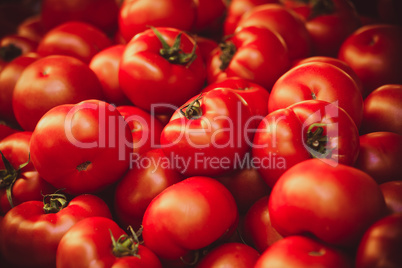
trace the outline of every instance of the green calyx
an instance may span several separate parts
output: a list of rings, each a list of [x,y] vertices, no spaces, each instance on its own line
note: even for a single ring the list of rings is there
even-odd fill
[[[306,143],[308,147],[312,149],[311,155],[316,158],[321,158],[326,157],[330,152],[327,148],[328,137],[324,134],[324,128],[327,124],[322,124],[316,123],[309,126],[307,133],[307,138]]]
[[[128,228],[131,234],[132,235],[126,235],[128,234],[121,235],[116,241],[110,229],[109,230],[112,242],[112,251],[114,255],[114,256],[119,257],[134,256],[140,258],[141,258],[139,254],[138,255],[139,245],[142,243],[138,240],[141,235],[142,231],[142,226],[137,233],[136,233],[130,225]]]
[[[52,213],[56,213],[60,211],[68,205],[68,201],[66,196],[64,194],[60,194],[56,192],[57,193],[44,195],[43,200],[43,205],[44,203],[43,209],[46,214]]]
[[[219,58],[221,62],[221,64],[219,67],[222,71],[226,69],[229,65],[233,57],[237,50],[236,46],[231,42],[229,41],[227,42],[226,42],[219,44],[219,46],[221,50],[221,54]]]
[[[11,43],[12,44],[5,45],[7,46],[0,47],[0,59],[1,59],[7,62],[11,62],[14,59],[21,55],[22,55],[22,49],[18,47]]]
[[[180,113],[188,119],[196,119],[202,116],[201,106],[200,99],[201,99],[203,94],[201,93],[198,97],[189,104],[185,106],[180,109]],[[187,109],[184,111],[182,110]]]

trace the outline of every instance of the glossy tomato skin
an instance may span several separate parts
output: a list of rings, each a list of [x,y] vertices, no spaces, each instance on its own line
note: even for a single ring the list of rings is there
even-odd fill
[[[292,68],[280,77],[275,83],[272,89],[268,104],[268,111],[271,112],[281,108],[285,108],[290,105],[305,100],[323,100],[329,102],[337,102],[337,105],[345,110],[351,117],[359,129],[362,120],[363,112],[363,98],[358,86],[354,80],[346,73],[337,67],[331,64],[322,62],[310,62]]]
[[[8,136],[12,134],[20,131],[20,130],[10,127],[12,126],[7,125],[0,121],[0,141],[2,140]]]
[[[57,247],[63,235],[76,223],[85,218],[97,216],[112,218],[108,207],[100,198],[92,195],[79,195],[71,200],[66,207],[56,213],[52,213],[46,214],[43,209],[44,204],[40,201],[31,201],[25,202],[11,209],[4,217],[1,224],[2,230],[2,234],[0,237],[0,249],[2,254],[6,260],[15,266],[30,267],[55,267]],[[21,258],[21,251],[24,252],[24,258]]]
[[[172,62],[161,55],[162,44],[155,33],[153,29],[149,29],[137,35],[128,43],[121,59],[119,73],[119,79],[120,85],[126,95],[133,104],[145,110],[160,113],[166,113],[171,112],[181,105],[190,98],[199,93],[204,85],[206,72],[203,60],[194,38],[178,29],[165,27],[160,27],[156,29],[169,46],[172,46],[176,37],[181,33],[181,40],[179,48],[185,53],[190,53],[195,48],[196,57],[193,61],[182,64]]]
[[[42,23],[46,30],[49,30],[68,21],[81,21],[95,26],[108,33],[111,33],[115,31],[117,27],[117,18],[119,10],[118,1],[112,0],[82,0],[78,1],[64,0],[43,0],[41,6],[41,17]]]
[[[336,248],[311,238],[303,236],[295,236],[287,236],[283,239],[278,241],[265,250],[261,255],[254,267],[256,268],[271,267],[296,268],[324,267],[331,268],[336,268],[340,267],[349,268],[353,268],[353,261],[342,251]]]
[[[16,31],[18,35],[26,37],[39,43],[46,31],[45,30],[42,23],[41,16],[37,15],[32,15],[20,23],[17,28]]]
[[[174,260],[179,258],[194,250],[201,249],[209,245],[230,232],[237,225],[238,215],[236,204],[234,198],[230,193],[222,184],[211,178],[198,176],[188,178],[169,187],[152,200],[145,213],[143,221],[143,233],[144,245],[150,249],[163,259]]]
[[[223,47],[216,48],[212,53],[207,64],[207,83],[219,82],[229,77],[237,76],[258,84],[264,87],[269,91],[275,82],[283,73],[287,71],[290,65],[289,51],[284,40],[279,34],[268,29],[254,26],[242,28],[233,35],[229,36],[225,41]]]
[[[65,55],[75,57],[88,64],[91,61],[92,57],[100,51],[112,45],[112,41],[108,38],[106,34],[97,28],[88,23],[75,21],[68,21],[52,29],[46,33],[39,43],[37,51],[42,57],[53,55]]]
[[[216,247],[209,252],[201,260],[196,267],[199,268],[208,268],[217,266],[232,267],[253,267],[260,255],[255,249],[245,244],[236,242],[222,244]]]
[[[381,183],[380,186],[382,192],[388,209],[388,213],[390,214],[397,213],[402,213],[402,180],[398,179],[399,180],[395,180],[387,182]]]
[[[325,162],[319,159],[309,159],[294,166],[281,176],[271,192],[268,207],[273,227],[283,236],[296,235],[306,233],[312,234],[320,240],[331,245],[347,248],[352,248],[356,247],[367,228],[385,214],[386,208],[384,198],[378,184],[367,174],[355,168],[329,161]]]
[[[141,225],[144,213],[152,199],[156,197],[161,192],[168,187],[184,179],[182,175],[174,170],[172,160],[166,157],[161,149],[153,149],[132,160],[132,167],[117,184],[114,194],[114,206],[119,223],[122,227],[131,226],[137,230]]]
[[[102,99],[102,89],[99,80],[91,69],[83,62],[73,57],[60,55],[42,57],[25,68],[17,82],[13,91],[12,104],[15,117],[22,128],[27,131],[33,131],[40,118],[49,110],[57,105],[66,104],[72,104],[89,99]]]
[[[95,263],[104,267],[122,267],[157,268],[161,268],[162,266],[157,256],[143,245],[138,246],[137,256],[129,256],[119,257],[114,255],[112,251],[113,247],[111,236],[117,241],[120,236],[128,234],[124,230],[120,228],[116,222],[111,219],[103,217],[91,217],[82,220],[73,226],[62,238],[57,249],[56,265],[60,268],[83,268],[90,267]]]
[[[359,244],[356,255],[356,262],[355,267],[358,268],[381,267],[389,267],[396,268],[402,266],[402,257],[399,250],[402,246],[402,213],[396,213],[387,216],[375,222],[365,233]]]
[[[224,0],[196,0],[197,6],[197,11],[195,24],[192,30],[194,32],[213,37],[217,37],[221,35],[222,31],[222,25],[221,21],[224,19],[226,12],[228,3]]]
[[[400,158],[402,154],[402,135],[391,132],[373,132],[360,136],[360,144],[359,155],[355,165],[355,167],[365,172],[374,178],[376,182],[380,184],[389,181],[398,180],[402,178],[402,168],[400,164]]]
[[[402,53],[400,49],[402,45],[402,26],[386,24],[373,24],[360,27],[343,42],[338,54],[338,58],[346,62],[357,74],[360,78],[363,84],[366,96],[375,89],[386,84],[402,84],[402,77],[399,72],[402,62]]]
[[[43,178],[57,188],[64,188],[67,193],[74,194],[87,193],[99,191],[120,179],[129,167],[132,137],[129,127],[115,107],[102,101],[96,100],[86,100],[75,105],[69,104],[56,106],[46,113],[41,119],[33,132],[30,144],[31,160],[39,173]]]
[[[312,53],[311,38],[303,20],[292,10],[280,4],[264,4],[253,8],[253,9],[243,15],[237,25],[236,30],[248,26],[257,26],[266,27],[280,34],[284,40],[289,51],[289,58],[292,60],[309,57]]]
[[[164,152],[168,157],[176,159],[175,169],[187,176],[205,175],[206,176],[215,176],[222,175],[232,170],[242,161],[249,149],[252,141],[254,122],[251,117],[251,111],[247,104],[238,94],[229,89],[222,88],[210,91],[201,96],[195,96],[173,114],[169,122],[164,128],[161,135],[161,145]],[[180,110],[187,111],[188,107],[183,109],[197,98],[200,104],[194,117],[182,114]]]
[[[120,9],[118,20],[119,30],[124,39],[128,42],[137,34],[147,30],[150,25],[154,27],[169,27],[176,28],[183,31],[191,31],[196,23],[197,15],[197,5],[196,1],[190,0],[157,0],[150,2],[146,0],[130,0],[128,1],[124,1]]]
[[[388,84],[379,87],[370,93],[364,100],[363,119],[360,131],[363,134],[380,131],[388,131],[397,133],[402,135],[402,105],[401,107],[402,99],[402,84]]]

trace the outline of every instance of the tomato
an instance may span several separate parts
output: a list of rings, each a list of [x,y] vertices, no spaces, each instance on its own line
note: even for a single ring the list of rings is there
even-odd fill
[[[33,267],[54,267],[56,263],[56,255],[57,247],[63,235],[76,223],[85,218],[97,216],[112,218],[108,207],[100,198],[92,195],[79,195],[68,202],[65,196],[61,194],[45,195],[43,201],[27,201],[11,209],[4,217],[1,223],[2,231],[0,238],[0,250],[5,259],[14,266]],[[24,252],[22,257],[20,253]]]
[[[197,265],[196,268],[202,268],[219,267],[217,266],[226,267],[253,267],[260,255],[257,251],[248,245],[236,242],[229,243],[225,243],[216,247],[209,252],[201,260]]]
[[[138,238],[136,233],[128,234],[122,229],[113,220],[103,217],[90,217],[80,221],[68,230],[65,235],[61,238],[57,251],[56,263],[58,268],[83,268],[90,267],[94,264],[107,268],[116,267],[162,268],[161,262],[155,254],[147,248],[139,243]]]
[[[359,244],[356,255],[356,268],[381,267],[401,267],[402,263],[402,257],[399,250],[402,246],[402,213],[396,213],[380,219],[368,228]]]
[[[202,95],[197,96],[187,102],[187,103],[177,110],[163,130],[161,136],[161,145],[165,155],[175,160],[174,168],[180,172],[188,176],[193,175],[199,175],[214,176],[221,175],[232,170],[237,167],[243,160],[250,147],[253,133],[248,129],[255,126],[250,109],[243,99],[236,93],[232,90],[223,88],[210,91]]]
[[[0,48],[5,51],[1,53],[2,55],[2,59],[8,62],[17,57],[17,56],[24,55],[31,52],[35,52],[37,49],[38,43],[35,41],[28,38],[27,37],[16,34],[12,34],[2,37],[0,40]]]
[[[34,15],[27,18],[19,24],[16,30],[16,32],[18,35],[26,37],[39,43],[39,42],[43,37],[46,31],[45,30],[42,23],[42,19],[40,15]]]
[[[402,180],[395,180],[387,182],[386,182],[379,185],[384,196],[385,201],[388,209],[389,214],[398,213],[402,213]]]
[[[49,110],[57,105],[77,103],[89,99],[102,99],[102,90],[101,85],[96,75],[88,66],[88,65],[77,59],[69,56],[57,55],[40,58],[25,68],[21,74],[14,88],[12,100],[13,112],[20,126],[27,131],[33,131],[40,118]]]
[[[402,154],[402,135],[390,132],[373,132],[360,136],[360,143],[359,156],[354,166],[372,176],[379,184],[389,181],[402,179],[402,167],[400,163],[400,158]]]
[[[378,184],[367,174],[360,170],[346,165],[328,162],[326,163],[319,159],[309,159],[289,168],[280,178],[271,191],[268,207],[273,227],[283,236],[296,235],[308,233],[316,237],[320,240],[331,245],[347,248],[352,248],[356,247],[367,228],[384,215],[386,208],[384,198]]]
[[[190,98],[199,93],[204,84],[205,76],[205,67],[202,57],[194,39],[190,36],[178,29],[174,28],[161,27],[149,29],[135,36],[127,45],[120,62],[119,77],[120,85],[126,95],[133,104],[145,110],[160,113],[166,113],[176,109]]]
[[[191,31],[196,23],[197,15],[197,2],[194,0],[155,0],[151,2],[147,0],[128,0],[123,2],[119,13],[118,20],[119,30],[121,34],[126,41],[130,41],[135,35],[148,29],[149,26],[158,27],[169,27],[178,29],[184,31]]]
[[[212,83],[203,88],[202,92],[207,92],[214,89],[221,88],[228,88],[233,90],[242,97],[246,101],[250,108],[253,116],[255,116],[255,120],[258,121],[259,117],[265,117],[268,113],[267,104],[269,97],[269,93],[267,89],[255,83],[249,81],[243,78],[237,77],[230,77],[218,82]]]
[[[283,238],[272,226],[269,214],[267,207],[269,198],[269,194],[257,200],[250,208],[247,212],[244,219],[244,225],[241,231],[242,236],[248,245],[250,245],[257,249],[261,253],[265,251],[265,250],[277,241]]]
[[[200,51],[200,55],[205,63],[205,65],[210,55],[215,48],[218,47],[218,42],[211,38],[197,35],[192,35],[192,36],[195,40]]]
[[[272,245],[265,251],[261,255],[254,267],[257,268],[269,267],[298,268],[324,267],[329,268],[336,268],[340,267],[349,268],[353,268],[353,261],[342,251],[336,248],[311,238],[302,236],[290,236],[278,241]]]
[[[280,34],[284,40],[289,51],[289,57],[291,60],[305,58],[312,54],[312,50],[311,39],[304,22],[294,11],[279,4],[265,4],[255,7],[243,15],[237,25],[237,29],[250,26],[258,26],[265,27]]]
[[[5,66],[2,72],[0,72],[0,118],[1,118],[11,124],[18,125],[17,121],[14,114],[12,104],[12,98],[15,86],[24,69],[29,65],[39,59],[39,55],[36,53],[28,53],[30,54],[23,55],[16,58]]]
[[[134,106],[127,105],[125,106],[121,106],[115,107],[123,117],[129,126],[132,134],[133,141],[132,146],[133,150],[133,154],[132,158],[137,158],[141,155],[152,149],[158,148],[160,145],[160,138],[163,127],[162,123],[153,115],[139,108]]]
[[[268,29],[254,26],[242,28],[234,34],[225,39],[220,46],[213,51],[207,63],[207,83],[219,82],[229,77],[237,76],[258,84],[270,91],[275,82],[284,72],[288,70],[290,64],[289,53],[285,42],[279,34]]]
[[[112,45],[112,43],[105,33],[90,24],[76,21],[68,21],[52,29],[46,33],[39,43],[37,50],[38,53],[43,57],[51,55],[65,55],[75,57],[88,64],[91,60],[93,56],[102,50]]]
[[[176,172],[172,167],[173,161],[166,156],[161,149],[153,149],[131,160],[131,168],[118,183],[114,195],[114,206],[119,222],[122,226],[132,226],[135,230],[140,227],[145,211],[152,199],[169,186],[175,184],[183,179],[182,175]]]
[[[126,45],[119,44],[121,45],[113,45],[100,51],[94,55],[89,63],[90,68],[97,76],[102,86],[103,92],[104,97],[106,102],[112,103],[116,105],[127,105],[131,104],[127,97],[123,92],[120,86],[118,77],[119,67],[120,61]]]
[[[402,88],[402,84],[387,84],[376,89],[369,94],[364,101],[363,110],[363,119],[360,131],[363,135],[371,132],[384,131],[394,132],[402,135]]]
[[[353,165],[357,158],[359,150],[359,135],[357,127],[347,113],[334,103],[329,103],[324,101],[312,100],[296,103],[287,108],[277,110],[267,115],[261,122],[256,131],[254,138],[252,151],[253,159],[258,165],[257,169],[266,183],[271,187],[273,187],[281,175],[292,166],[307,159],[313,158],[317,158],[324,162],[330,160],[347,165]]]
[[[349,36],[342,44],[337,57],[347,63],[356,73],[362,81],[366,96],[375,89],[386,84],[402,84],[402,77],[399,71],[402,67],[402,52],[400,48],[402,45],[402,26],[383,24],[373,24],[360,27]]]
[[[30,145],[31,159],[36,169],[43,178],[57,188],[63,188],[67,193],[76,194],[97,192],[119,180],[127,170],[129,166],[129,157],[132,150],[132,136],[128,125],[115,107],[102,101],[94,100],[87,100],[74,105],[70,104],[60,105],[51,109],[41,118],[32,134]]]
[[[82,0],[78,1],[62,0],[41,0],[41,17],[42,23],[46,30],[49,30],[59,25],[69,21],[80,21],[88,23],[95,26],[108,33],[115,31],[117,27],[117,19],[119,10],[118,1],[112,0]]]
[[[18,129],[13,128],[10,126],[1,121],[0,122],[0,141],[4,139],[6,137],[10,135],[19,131]]]
[[[211,178],[198,176],[188,178],[167,188],[151,201],[145,212],[142,224],[143,226],[143,235],[144,244],[161,258],[171,260],[178,259],[189,252],[204,248],[226,235],[230,235],[236,227],[238,218],[237,208],[233,197],[230,193],[222,184]]]
[[[221,21],[224,19],[226,10],[228,5],[226,0],[196,0],[197,6],[197,11],[195,24],[193,27],[192,32],[198,33],[213,37],[213,35],[220,36],[222,29],[222,25]]]
[[[359,129],[362,120],[363,112],[363,99],[358,86],[354,80],[346,73],[337,67],[331,64],[322,62],[310,62],[292,68],[280,77],[275,83],[271,92],[268,104],[268,111],[271,112],[281,108],[285,108],[292,104],[305,100],[321,100],[329,102],[337,102],[339,107],[343,108],[350,116],[353,120]]]
[[[2,160],[0,160],[0,213],[4,214],[14,206],[15,206],[26,201],[37,200],[42,200],[44,194],[48,194],[54,192],[55,190],[51,185],[41,178],[31,162],[29,160],[29,144],[32,134],[32,132],[21,131],[10,135],[0,141],[0,151]]]

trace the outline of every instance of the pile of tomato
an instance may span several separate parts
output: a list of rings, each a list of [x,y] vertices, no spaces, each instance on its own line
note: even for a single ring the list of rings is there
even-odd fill
[[[401,1],[394,0],[43,0],[6,1],[0,7],[0,158],[0,267],[147,267],[226,267],[335,268],[402,267],[402,40]]]

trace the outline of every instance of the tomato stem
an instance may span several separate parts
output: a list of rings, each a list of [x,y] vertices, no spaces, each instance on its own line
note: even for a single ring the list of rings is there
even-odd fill
[[[68,202],[67,198],[64,194],[60,194],[56,192],[53,194],[48,194],[43,196],[43,205],[44,203],[43,209],[46,214],[52,213],[56,213],[60,211],[67,206]]]
[[[220,61],[221,59],[221,64],[219,68],[222,70],[225,70],[229,65],[233,57],[236,52],[236,47],[232,42],[228,41],[227,42],[219,44],[219,46],[221,50]]]
[[[327,150],[326,145],[328,141],[328,137],[324,134],[324,128],[327,124],[318,123],[314,123],[309,126],[307,133],[307,139],[306,143],[310,148],[319,153],[319,155],[312,153],[312,156],[315,157],[322,158],[322,156],[328,154]]]
[[[7,62],[11,62],[14,59],[21,55],[22,55],[22,49],[18,47],[11,43],[5,46],[1,47],[0,48],[0,59],[1,59]]]
[[[203,94],[201,93],[198,97],[189,104],[185,106],[180,109],[180,113],[186,117],[188,119],[195,119],[199,118],[202,114],[202,112],[200,106],[201,104],[199,100],[201,99]],[[186,108],[185,112],[184,113],[183,109]]]
[[[132,235],[126,235],[128,234],[121,235],[116,241],[110,229],[109,230],[111,237],[113,249],[112,250],[113,254],[117,257],[134,256],[140,258],[142,258],[138,254],[138,249],[140,244],[139,237],[141,235],[142,231],[142,227],[140,228],[138,232],[134,232],[133,228],[130,225],[128,228],[131,234]]]

